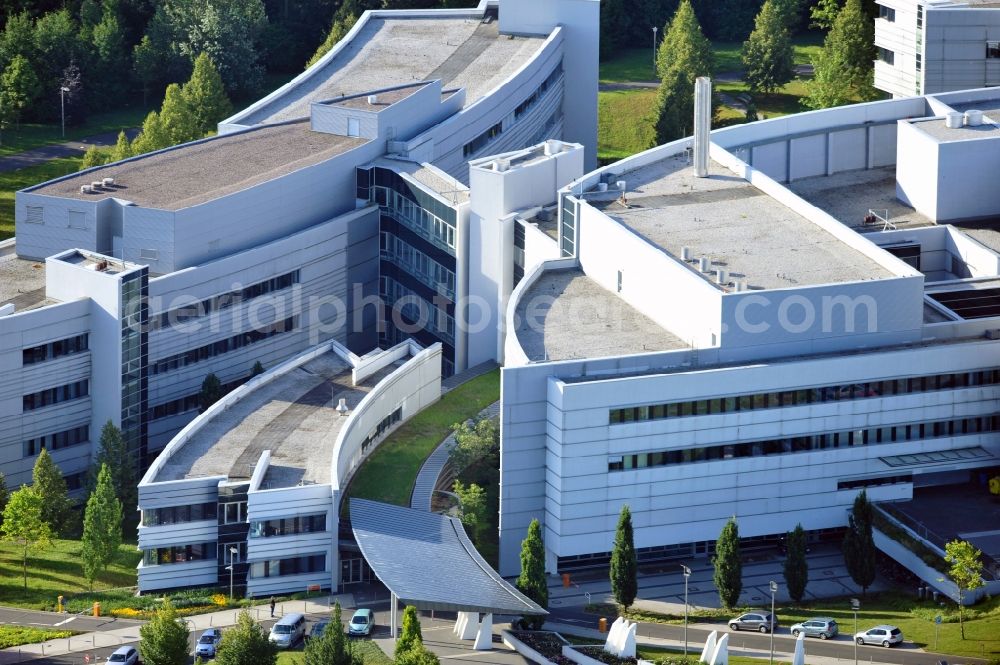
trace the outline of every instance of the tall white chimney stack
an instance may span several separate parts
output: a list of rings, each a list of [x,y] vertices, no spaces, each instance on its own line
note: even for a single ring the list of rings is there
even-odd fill
[[[712,104],[712,89],[710,77],[698,77],[695,82],[694,115],[694,147],[693,151],[694,173],[696,177],[708,177],[708,171]]]

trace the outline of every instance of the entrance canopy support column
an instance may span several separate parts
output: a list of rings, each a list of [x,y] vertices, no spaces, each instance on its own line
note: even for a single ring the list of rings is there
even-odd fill
[[[397,605],[398,603],[396,594],[394,592],[390,592],[390,618],[391,636],[394,640],[398,637],[397,632]]]
[[[486,613],[479,623],[478,629],[473,647],[474,650],[488,650],[492,649],[492,614]]]

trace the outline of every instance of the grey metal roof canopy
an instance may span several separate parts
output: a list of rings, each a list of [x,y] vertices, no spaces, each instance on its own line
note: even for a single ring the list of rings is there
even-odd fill
[[[548,613],[502,578],[479,554],[467,536],[459,520],[446,516],[353,497],[350,501],[351,524],[359,547],[376,576],[401,600],[420,609],[518,615],[542,615]]]

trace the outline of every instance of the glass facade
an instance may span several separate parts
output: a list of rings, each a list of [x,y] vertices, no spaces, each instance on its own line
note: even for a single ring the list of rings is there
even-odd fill
[[[158,526],[178,524],[207,520],[215,520],[217,515],[217,503],[213,502],[207,503],[149,509],[142,510],[142,526]]]
[[[129,451],[135,455],[135,462],[139,468],[147,467],[148,353],[148,267],[143,267],[123,276],[120,287],[121,355],[121,403],[120,426],[123,439]]]
[[[30,457],[39,453],[43,448],[50,451],[57,450],[89,442],[89,423],[66,430],[29,439],[23,442],[23,457]]]
[[[150,321],[153,330],[186,323],[197,318],[235,306],[249,300],[286,289],[299,282],[299,270],[291,272],[238,289],[211,297],[201,301],[169,310],[153,316]]]
[[[571,257],[576,255],[576,242],[577,218],[579,205],[566,194],[561,194],[560,217],[560,235],[559,233],[561,254],[564,257]]]
[[[22,411],[29,411],[68,401],[83,398],[89,396],[89,380],[79,381],[25,395],[22,398]]]
[[[26,366],[81,352],[88,351],[88,333],[75,336],[22,350],[22,364]]]
[[[143,566],[166,565],[184,563],[214,559],[216,555],[216,542],[191,544],[171,546],[171,547],[147,549],[143,550]]]
[[[327,515],[325,512],[316,514],[250,522],[249,538],[272,537],[309,533],[322,532],[326,530]]]
[[[252,329],[222,340],[164,358],[153,362],[151,368],[153,375],[167,372],[245,347],[259,342],[280,334],[294,331],[298,325],[298,316],[293,316],[258,329]]]
[[[315,555],[255,562],[251,564],[250,576],[254,579],[294,575],[319,572],[324,572],[326,568],[326,554],[321,554]]]

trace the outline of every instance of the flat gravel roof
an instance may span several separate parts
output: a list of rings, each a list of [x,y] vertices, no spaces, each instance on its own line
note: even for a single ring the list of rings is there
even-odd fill
[[[977,126],[966,126],[955,128],[949,128],[943,118],[913,122],[914,126],[941,142],[949,142],[974,139],[993,138],[1000,137],[1000,126],[987,122]]]
[[[144,207],[173,210],[189,207],[239,191],[321,162],[365,143],[367,139],[311,131],[308,119],[297,122],[263,127],[244,132],[222,136],[103,167],[61,180],[49,182],[32,189],[33,193],[90,201],[97,201],[112,197],[127,200]],[[82,194],[79,187],[107,177],[115,178],[114,185],[95,194]]]
[[[687,344],[634,308],[623,299],[605,289],[578,269],[545,271],[523,295],[517,306],[518,327],[516,331],[518,342],[530,360],[535,361],[604,357],[689,348]]]
[[[440,79],[444,88],[466,88],[466,105],[472,104],[511,75],[538,51],[545,37],[499,35],[497,21],[484,25],[479,18],[400,17],[396,18],[372,18],[349,44],[312,76],[269,103],[237,121],[245,125],[277,122],[308,116],[311,103],[413,82]]]
[[[615,179],[627,181],[627,208],[614,200],[614,195],[590,203],[679,259],[683,247],[689,247],[693,259],[708,257],[714,265],[729,270],[730,281],[743,280],[749,289],[769,289],[857,281],[893,277],[891,272],[718,164],[711,161],[708,178],[695,177],[685,155],[680,154],[620,175]],[[713,280],[714,274],[704,274],[705,280]]]
[[[0,305],[13,303],[16,312],[36,306],[46,300],[46,277],[45,262],[22,259],[13,254],[0,257]]]

